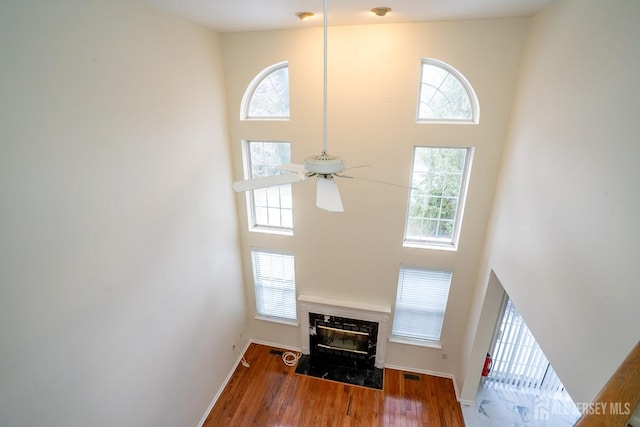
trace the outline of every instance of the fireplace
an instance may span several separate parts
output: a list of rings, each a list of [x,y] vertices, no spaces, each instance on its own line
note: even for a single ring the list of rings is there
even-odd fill
[[[302,295],[298,297],[301,327],[302,355],[295,372],[317,377],[380,389],[382,388],[384,359],[387,337],[387,328],[390,311],[390,307],[333,300],[324,298]]]
[[[333,316],[316,313],[309,313],[309,329],[310,353],[311,357],[330,359],[334,364],[347,366],[356,365],[364,368],[369,367],[374,367],[377,348],[378,323],[377,322]]]

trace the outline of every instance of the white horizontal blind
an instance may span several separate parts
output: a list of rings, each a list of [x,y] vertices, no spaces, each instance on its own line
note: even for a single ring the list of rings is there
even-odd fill
[[[450,272],[401,267],[400,271],[392,333],[396,336],[422,340],[439,341],[448,297],[452,273]]]
[[[296,321],[296,301],[294,255],[252,249],[252,257],[257,314],[264,316]]]

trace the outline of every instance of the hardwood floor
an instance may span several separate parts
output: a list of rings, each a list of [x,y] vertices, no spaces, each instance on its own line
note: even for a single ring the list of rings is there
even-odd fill
[[[383,391],[324,380],[295,373],[295,367],[286,366],[279,355],[270,353],[272,348],[252,343],[244,356],[251,366],[246,368],[239,364],[202,427],[278,426],[283,427],[324,426],[328,427],[343,426],[355,427],[390,426],[410,427],[415,426],[451,427],[464,426],[460,404],[456,400],[453,384],[450,379],[412,373],[418,380],[404,378],[405,372],[391,369],[385,369]]]

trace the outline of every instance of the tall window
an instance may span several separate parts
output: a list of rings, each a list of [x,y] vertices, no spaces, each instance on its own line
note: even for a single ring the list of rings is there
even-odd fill
[[[472,153],[472,148],[415,147],[414,152],[410,197],[405,228],[404,245],[408,246],[449,248],[455,249],[457,245],[462,218],[463,208],[470,168]]]
[[[292,234],[293,226],[293,214],[291,184],[285,184],[276,186],[247,191],[247,205],[250,230],[284,234]],[[244,141],[245,174],[246,178],[250,179],[284,173],[276,169],[279,165],[290,162],[290,143],[285,142]]]
[[[450,272],[401,267],[399,278],[392,331],[394,337],[416,340],[438,342],[440,338],[452,275]]]
[[[432,59],[423,59],[422,64],[417,121],[472,123],[478,123],[479,117],[479,108],[477,98],[471,86],[464,76],[452,67],[440,61]]]
[[[287,61],[270,66],[258,74],[249,85],[243,97],[241,105],[241,120],[249,120],[253,119],[262,120],[284,120],[288,119],[290,115],[289,100],[289,81],[288,66]]]
[[[294,256],[290,254],[280,253],[263,250],[251,249],[252,258],[257,315],[261,317],[277,320],[296,321],[296,298],[295,279]]]

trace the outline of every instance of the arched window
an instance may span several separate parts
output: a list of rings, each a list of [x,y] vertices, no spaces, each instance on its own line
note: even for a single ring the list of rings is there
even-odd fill
[[[240,120],[285,120],[289,119],[289,85],[288,62],[282,62],[268,67],[259,73],[252,81],[249,85],[242,98]]]
[[[423,59],[422,63],[417,120],[421,122],[479,123],[479,104],[473,88],[461,73],[449,65],[434,59]]]

